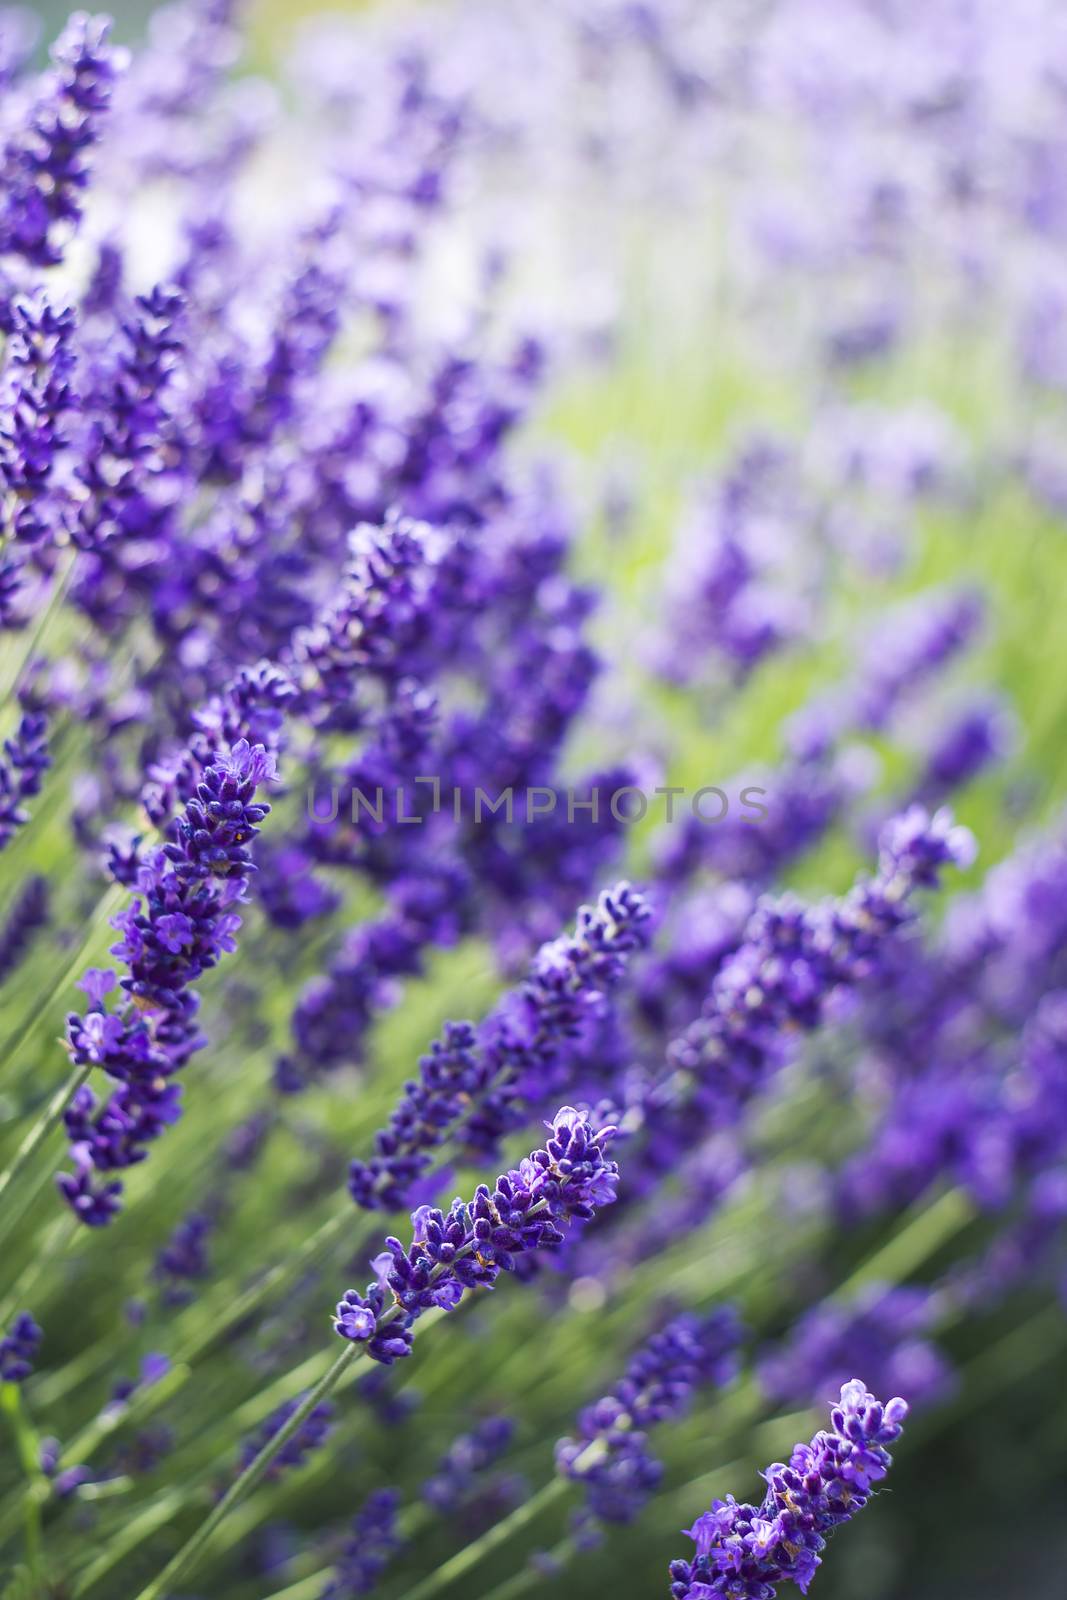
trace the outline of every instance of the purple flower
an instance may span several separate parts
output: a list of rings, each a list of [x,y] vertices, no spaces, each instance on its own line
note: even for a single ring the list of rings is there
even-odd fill
[[[426,1205],[413,1214],[414,1241],[406,1248],[393,1237],[374,1264],[379,1279],[362,1295],[350,1289],[338,1306],[334,1326],[340,1337],[365,1343],[372,1358],[388,1364],[411,1353],[413,1323],[429,1309],[454,1310],[468,1289],[492,1287],[500,1273],[517,1271],[517,1257],[562,1244],[567,1224],[590,1219],[599,1207],[613,1203],[619,1168],[604,1153],[616,1130],[608,1126],[594,1131],[587,1114],[566,1106],[556,1113],[547,1145],[522,1161],[519,1168],[500,1176],[493,1190],[480,1184],[470,1204],[457,1199],[447,1213]]]
[[[297,1468],[303,1465],[306,1457],[323,1444],[331,1431],[333,1408],[327,1402],[315,1406],[305,1420],[274,1457],[268,1469],[267,1477],[275,1478],[288,1468]],[[236,1470],[239,1475],[278,1433],[300,1405],[302,1397],[298,1396],[276,1409],[253,1435],[243,1442]]]
[[[694,1561],[676,1560],[670,1567],[672,1600],[773,1600],[780,1583],[792,1582],[805,1593],[821,1561],[828,1535],[862,1509],[893,1463],[887,1447],[898,1439],[909,1408],[901,1398],[881,1404],[854,1378],[842,1388],[840,1403],[831,1410],[831,1431],[819,1431],[809,1444],[797,1444],[788,1464],[776,1463],[765,1471],[766,1493],[760,1507],[737,1503],[732,1496],[717,1501],[686,1531],[697,1547]]]
[[[39,793],[43,774],[50,764],[47,742],[47,719],[42,712],[27,711],[23,715],[13,736],[3,742],[3,756],[0,760],[0,851],[8,844],[18,828],[28,822],[28,814],[21,803]]]
[[[14,1319],[6,1335],[0,1338],[0,1381],[11,1383],[21,1383],[31,1375],[42,1336],[41,1330],[29,1313],[21,1312]]]
[[[169,1080],[202,1044],[195,1026],[197,999],[191,984],[232,948],[240,920],[231,907],[243,897],[253,868],[248,848],[270,807],[254,799],[257,784],[274,774],[273,756],[241,739],[229,751],[218,751],[204,768],[194,795],[168,828],[166,843],[140,861],[136,877],[137,897],[112,921],[122,938],[111,950],[127,967],[120,1008],[106,1009],[114,975],[91,971],[81,983],[91,1003],[88,1013],[68,1017],[67,1045],[74,1063],[99,1067],[121,1083],[102,1106],[86,1086],[79,1091],[63,1116],[78,1170],[75,1176],[60,1175],[60,1192],[80,1217],[91,1225],[105,1224],[114,1215],[121,1186],[112,1181],[93,1192],[90,1168],[107,1173],[144,1161],[148,1145],[180,1116],[180,1088]]]
[[[109,105],[113,83],[126,62],[126,53],[108,45],[109,19],[75,13],[51,50],[52,68],[42,78],[25,126],[14,130],[0,157],[3,199],[0,209],[0,255],[14,254],[39,267],[52,267],[62,261],[67,237],[81,219],[81,194],[89,178],[88,152],[97,139],[100,122]]]
[[[34,546],[59,532],[63,511],[51,493],[57,457],[65,443],[64,422],[72,403],[70,380],[73,362],[71,346],[75,318],[71,309],[54,309],[40,291],[33,296],[19,296],[11,304],[12,331],[8,339],[0,403],[0,500],[4,530],[25,546]]]
[[[37,875],[30,878],[21,889],[0,933],[0,984],[5,981],[25,957],[34,938],[49,919],[49,891],[47,878]]]
[[[388,1127],[377,1135],[378,1155],[369,1162],[352,1162],[348,1186],[356,1203],[368,1209],[400,1209],[431,1163],[431,1152],[456,1134],[480,1153],[494,1155],[504,1134],[521,1125],[530,1098],[545,1099],[566,1089],[568,1048],[588,1021],[601,1012],[605,992],[621,979],[629,955],[643,944],[649,913],[644,897],[625,882],[601,894],[596,906],[580,908],[575,935],[555,939],[538,951],[523,989],[508,996],[480,1029],[469,1023],[452,1023],[420,1063],[420,1080],[408,1084]]]
[[[81,578],[77,594],[81,603],[102,621],[107,619],[97,603],[96,593],[113,567],[118,577],[141,583],[144,575],[124,573],[122,539],[146,534],[166,512],[165,496],[157,505],[156,481],[174,469],[165,462],[165,436],[168,426],[167,391],[184,345],[180,322],[184,299],[174,287],[157,285],[151,292],[136,299],[132,313],[124,319],[116,353],[96,375],[96,391],[84,401],[89,420],[85,436],[79,442],[81,495],[74,535],[79,546],[96,557]]]
[[[378,1579],[388,1563],[404,1545],[396,1523],[401,1501],[399,1493],[391,1489],[379,1489],[371,1493],[351,1525],[351,1534],[344,1547],[320,1600],[349,1600],[353,1597],[369,1593],[377,1586]]]
[[[508,1448],[514,1435],[514,1424],[507,1417],[489,1417],[480,1422],[470,1431],[459,1436],[438,1463],[432,1475],[422,1484],[422,1499],[438,1513],[453,1511],[471,1494],[478,1474],[486,1472]]]
[[[699,1385],[725,1385],[735,1373],[737,1349],[744,1331],[731,1308],[723,1308],[703,1318],[687,1313],[674,1319],[636,1354],[616,1388],[580,1414],[578,1439],[565,1438],[556,1445],[556,1466],[561,1475],[585,1485],[589,1510],[595,1516],[609,1522],[632,1522],[660,1483],[663,1465],[648,1451],[647,1429],[685,1414]]]
[[[842,1384],[844,1374],[862,1365],[882,1390],[907,1389],[911,1405],[921,1406],[943,1399],[952,1386],[953,1376],[947,1361],[929,1335],[939,1305],[931,1291],[920,1288],[877,1285],[864,1291],[850,1304],[827,1302],[804,1314],[781,1344],[762,1358],[758,1372],[764,1388],[778,1403],[812,1404]]]
[[[974,838],[943,810],[931,816],[914,806],[884,829],[876,876],[862,880],[842,899],[809,906],[790,896],[761,899],[745,927],[744,936],[714,978],[700,1018],[668,1046],[670,1073],[664,1082],[654,1077],[641,1094],[646,1129],[667,1132],[677,1148],[688,1148],[704,1128],[734,1124],[790,1056],[795,1034],[819,1027],[830,999],[871,978],[893,937],[915,917],[910,898],[918,888],[935,886],[945,865],[965,864],[974,857]]]
[[[212,1219],[203,1213],[193,1212],[183,1219],[157,1256],[154,1271],[155,1278],[163,1286],[163,1297],[166,1304],[173,1307],[186,1303],[191,1296],[187,1284],[206,1277],[210,1269],[206,1246],[214,1227]]]

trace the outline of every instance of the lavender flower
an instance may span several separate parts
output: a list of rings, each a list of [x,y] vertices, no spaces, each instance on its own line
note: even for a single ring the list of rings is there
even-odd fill
[[[937,1295],[918,1287],[874,1285],[845,1305],[827,1301],[803,1315],[780,1345],[760,1358],[759,1375],[764,1389],[778,1403],[810,1404],[847,1381],[841,1374],[862,1364],[883,1391],[907,1389],[912,1407],[940,1402],[951,1389],[953,1380],[950,1365],[929,1335],[940,1304]]]
[[[153,1274],[163,1287],[163,1294],[166,1305],[173,1307],[185,1304],[192,1295],[186,1285],[207,1275],[209,1268],[206,1246],[214,1225],[210,1217],[200,1212],[193,1212],[183,1219],[157,1257]]]
[[[392,1489],[378,1489],[369,1496],[351,1525],[351,1532],[320,1600],[348,1600],[352,1597],[369,1593],[374,1589],[383,1570],[404,1544],[397,1527],[397,1518],[400,1506],[400,1494]]]
[[[469,1288],[491,1288],[501,1272],[517,1271],[517,1258],[529,1252],[551,1249],[564,1241],[567,1224],[592,1218],[598,1208],[613,1203],[619,1168],[603,1154],[616,1130],[608,1126],[594,1131],[587,1114],[564,1106],[549,1125],[552,1134],[544,1149],[535,1151],[516,1168],[500,1177],[492,1191],[480,1184],[471,1203],[455,1200],[448,1213],[423,1205],[412,1216],[414,1239],[407,1249],[395,1238],[387,1239],[385,1252],[375,1260],[377,1280],[364,1295],[350,1289],[338,1305],[334,1327],[342,1338],[366,1344],[369,1356],[387,1365],[411,1353],[413,1323],[429,1309],[454,1310]],[[387,1309],[386,1290],[393,1297]]]
[[[762,900],[746,927],[744,939],[713,981],[701,1019],[670,1045],[670,1064],[693,1085],[691,1097],[717,1125],[732,1123],[778,1069],[795,1030],[811,1031],[819,1024],[831,993],[857,985],[877,964],[887,940],[915,917],[909,900],[919,887],[933,887],[947,864],[966,864],[973,857],[974,839],[943,810],[931,816],[917,806],[888,823],[883,832],[877,876],[861,882],[842,900],[809,907],[792,898]],[[678,1100],[668,1086],[653,1086],[650,1103],[653,1124]]]
[[[855,716],[861,725],[875,730],[884,727],[899,703],[974,637],[983,617],[982,598],[971,589],[945,592],[933,591],[905,604],[869,644],[860,686],[855,695]]]
[[[123,937],[112,949],[128,968],[120,986],[128,998],[119,1010],[108,1010],[106,998],[116,984],[113,972],[88,972],[81,983],[91,1002],[88,1013],[68,1017],[67,1046],[76,1065],[101,1068],[121,1084],[101,1107],[89,1087],[81,1088],[64,1115],[77,1171],[58,1178],[61,1193],[81,1220],[95,1227],[112,1220],[122,1186],[114,1181],[94,1187],[89,1171],[110,1172],[143,1161],[147,1145],[180,1116],[180,1089],[169,1080],[202,1044],[194,1026],[198,1000],[190,985],[232,949],[241,919],[233,908],[244,896],[252,868],[248,848],[270,806],[254,801],[255,789],[274,773],[273,757],[240,739],[229,754],[217,756],[205,769],[195,795],[170,827],[167,843],[143,859],[137,875],[138,894],[113,923]]]
[[[21,1312],[14,1319],[7,1334],[0,1338],[0,1381],[11,1383],[21,1383],[31,1375],[42,1336],[41,1330],[29,1313]]]
[[[30,878],[21,890],[0,934],[0,984],[10,975],[24,958],[34,937],[48,921],[49,895],[47,879],[39,875]]]
[[[596,907],[581,907],[574,936],[563,936],[541,947],[524,987],[507,997],[480,1030],[470,1023],[452,1023],[420,1063],[420,1080],[409,1083],[388,1127],[377,1134],[378,1156],[368,1163],[353,1161],[349,1175],[350,1194],[365,1209],[400,1209],[431,1162],[431,1152],[456,1133],[481,1154],[494,1155],[504,1134],[520,1125],[529,1098],[546,1099],[566,1087],[567,1048],[587,1020],[600,1013],[605,991],[619,981],[628,955],[643,944],[649,912],[643,896],[624,882],[601,894]]]
[[[685,1415],[697,1387],[706,1383],[722,1387],[736,1371],[736,1350],[743,1333],[739,1321],[729,1307],[702,1318],[687,1313],[674,1319],[636,1354],[615,1389],[580,1414],[578,1439],[563,1439],[556,1446],[556,1466],[561,1475],[585,1485],[589,1510],[595,1516],[609,1522],[632,1522],[661,1481],[663,1465],[648,1452],[647,1429]]]
[[[320,614],[313,625],[295,632],[287,657],[307,708],[319,721],[349,701],[358,675],[369,670],[378,676],[395,677],[409,670],[407,651],[418,639],[418,626],[429,595],[430,562],[441,545],[428,526],[392,515],[381,529],[364,524],[354,531],[350,539],[351,557],[338,598]]]
[[[50,764],[47,742],[47,718],[42,712],[28,711],[23,714],[15,734],[3,743],[3,757],[0,761],[0,851],[8,844],[19,827],[30,819],[21,802],[37,795],[40,791],[43,774]]]
[[[73,366],[71,342],[75,319],[72,309],[54,309],[42,293],[14,299],[10,310],[12,329],[7,345],[0,408],[0,532],[30,545],[57,531],[60,513],[49,497],[57,456],[64,443],[64,417],[71,405],[70,379]]]
[[[10,135],[1,158],[3,201],[0,211],[0,255],[17,255],[35,266],[50,267],[62,261],[67,237],[81,218],[81,194],[89,178],[88,152],[97,140],[100,120],[108,108],[115,77],[126,65],[126,53],[107,44],[110,21],[76,12],[51,51],[53,67],[43,78],[26,126]]]
[[[687,1532],[697,1547],[694,1561],[674,1561],[670,1568],[672,1600],[711,1600],[718,1595],[733,1600],[773,1600],[779,1584],[789,1581],[806,1592],[821,1561],[828,1537],[866,1505],[875,1486],[884,1479],[893,1461],[887,1448],[899,1438],[908,1408],[899,1397],[881,1405],[855,1378],[842,1388],[840,1404],[831,1409],[831,1431],[819,1431],[808,1445],[797,1444],[788,1464],[775,1463],[766,1471],[767,1490],[760,1507],[738,1503],[731,1497],[714,1503]]]
[[[275,1478],[288,1468],[297,1468],[303,1465],[306,1457],[323,1444],[331,1431],[333,1408],[327,1402],[314,1407],[302,1424],[271,1461],[268,1475]],[[277,1408],[255,1433],[243,1442],[236,1470],[238,1474],[244,1470],[270,1440],[274,1438],[298,1407],[302,1397],[298,1396]]]
[[[514,1435],[514,1424],[506,1417],[487,1417],[470,1431],[459,1436],[438,1463],[432,1475],[426,1479],[421,1488],[422,1498],[436,1513],[452,1512],[471,1494],[478,1474],[486,1472],[508,1448]]]
[[[167,511],[166,499],[157,502],[154,481],[173,469],[166,459],[167,392],[183,343],[178,323],[184,300],[176,289],[160,285],[135,300],[133,313],[123,320],[117,353],[99,379],[99,392],[89,398],[89,427],[80,449],[81,502],[74,531],[77,543],[98,558],[80,582],[80,601],[104,621],[99,592],[114,562],[127,581],[143,583],[143,575],[135,571],[123,574],[121,549],[108,550],[109,540],[147,534]]]

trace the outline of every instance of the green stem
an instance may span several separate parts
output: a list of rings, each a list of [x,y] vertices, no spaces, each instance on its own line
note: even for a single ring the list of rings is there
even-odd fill
[[[335,1571],[333,1566],[315,1568],[311,1573],[305,1572],[288,1587],[271,1595],[268,1600],[318,1600]],[[419,1503],[407,1506],[397,1518],[397,1533],[405,1545],[420,1534],[431,1519],[432,1513],[428,1505]],[[227,1547],[231,1547],[247,1534],[248,1528],[234,1529],[232,1523]],[[305,1568],[310,1563],[305,1559],[302,1564]],[[295,1567],[299,1564],[295,1561],[291,1564]]]
[[[328,1578],[332,1569],[317,1571],[269,1597],[269,1600],[319,1600],[323,1592],[323,1585]]]
[[[22,1140],[9,1167],[0,1176],[0,1205],[16,1180],[57,1126],[65,1109],[78,1090],[87,1082],[91,1069],[89,1065],[77,1068],[56,1092]],[[9,1207],[0,1226],[0,1242],[5,1241],[12,1228],[21,1218],[36,1191],[32,1189],[20,1207]]]
[[[133,1423],[140,1426],[190,1379],[192,1362],[266,1298],[270,1291],[317,1253],[351,1222],[347,1213],[338,1213],[313,1234],[290,1259],[274,1268],[263,1279],[235,1301],[229,1300],[226,1311],[208,1319],[207,1328],[189,1338],[179,1349],[169,1373],[146,1390],[137,1392],[126,1407],[108,1409],[94,1417],[65,1447],[58,1469],[85,1464],[97,1449],[116,1429]],[[292,1370],[267,1391],[261,1391],[251,1405],[237,1414],[243,1418],[242,1425],[253,1426],[261,1419],[260,1413],[285,1399],[302,1369]],[[17,1523],[24,1495],[14,1494],[0,1507],[0,1544]],[[50,1392],[49,1401],[54,1401],[67,1392],[61,1389]],[[437,1314],[429,1313],[422,1321],[427,1324]],[[189,1500],[186,1493],[180,1503]]]
[[[4,1059],[20,1054],[31,1039],[34,1031],[40,1022],[50,1011],[58,997],[71,986],[84,969],[103,930],[107,927],[110,917],[118,910],[129,892],[122,884],[113,884],[103,895],[91,915],[86,935],[55,983],[40,999],[18,1033],[5,1041],[2,1054]]]
[[[49,1265],[64,1253],[73,1239],[79,1225],[76,1218],[70,1212],[54,1221],[41,1246],[31,1258],[12,1286],[9,1293],[0,1305],[0,1328],[4,1327],[18,1308],[29,1300],[41,1277]]]
[[[364,1351],[361,1345],[349,1343],[320,1381],[315,1385],[281,1428],[263,1447],[236,1480],[193,1535],[167,1564],[158,1576],[137,1596],[137,1600],[161,1600],[174,1585],[194,1568],[215,1530],[230,1512],[252,1492],[262,1480],[274,1459],[303,1425],[312,1412],[332,1391],[353,1362]]]
[[[835,1292],[834,1300],[847,1300],[862,1286],[877,1282],[902,1283],[939,1248],[972,1221],[975,1215],[974,1205],[960,1189],[949,1189],[930,1205],[922,1198],[903,1228],[887,1241],[883,1247],[865,1261]]]
[[[44,1593],[43,1545],[41,1527],[41,1504],[49,1489],[40,1467],[38,1442],[34,1430],[23,1410],[19,1385],[14,1383],[0,1383],[0,1406],[9,1419],[20,1461],[27,1480],[27,1491],[23,1501],[23,1519],[27,1561],[35,1592]]]
[[[528,1560],[525,1566],[505,1579],[487,1594],[482,1600],[516,1600],[530,1590],[534,1584],[544,1578],[547,1574],[538,1571]],[[548,1554],[548,1560],[551,1565],[548,1575],[550,1581],[555,1581],[577,1552],[577,1547],[573,1539],[568,1537],[557,1544]],[[282,1597],[272,1597],[272,1600],[282,1600]],[[292,1600],[300,1600],[299,1596]]]
[[[95,1561],[77,1575],[71,1593],[76,1598],[88,1591],[130,1552],[137,1548],[182,1508],[183,1500],[180,1494],[173,1492],[152,1502],[142,1511],[126,1523],[117,1537],[111,1540]]]
[[[569,1487],[567,1480],[558,1476],[553,1478],[528,1500],[509,1515],[495,1524],[482,1536],[465,1547],[449,1560],[406,1593],[402,1600],[425,1600],[448,1587],[514,1534],[522,1529],[537,1517],[543,1509],[562,1497]]]
[[[47,603],[41,613],[37,624],[21,657],[0,696],[0,703],[5,703],[17,693],[24,677],[53,618],[62,604],[74,570],[78,552],[71,550],[65,568],[54,583]]]

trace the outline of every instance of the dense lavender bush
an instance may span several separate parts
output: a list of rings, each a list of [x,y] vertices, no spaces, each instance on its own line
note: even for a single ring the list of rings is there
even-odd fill
[[[107,18],[75,14],[49,49],[28,10],[0,8],[0,1417],[1,1600],[331,1600],[612,1594],[762,1600],[817,1584],[825,1599],[1060,1594],[1064,1424],[1048,1401],[1067,1339],[1067,846],[1061,804],[1067,316],[1066,34],[1055,4],[782,0],[757,8],[680,0],[444,0],[274,21],[231,0],[175,0],[126,48]]]

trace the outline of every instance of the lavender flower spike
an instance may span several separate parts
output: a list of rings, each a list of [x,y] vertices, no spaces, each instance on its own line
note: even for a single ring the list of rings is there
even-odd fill
[[[541,1102],[567,1090],[567,1044],[579,1034],[585,1020],[600,1013],[606,992],[622,978],[628,956],[646,943],[649,908],[642,894],[624,882],[601,894],[595,907],[580,908],[575,932],[544,944],[533,960],[528,978],[518,991],[508,994],[479,1030],[469,1022],[451,1022],[420,1063],[420,1078],[408,1083],[387,1127],[376,1134],[378,1154],[367,1162],[351,1162],[348,1187],[356,1203],[367,1210],[401,1209],[410,1203],[411,1188],[431,1166],[431,1152],[462,1127],[463,1142],[481,1154],[493,1156],[502,1137],[523,1123],[528,1101],[535,1090]]]
[[[0,851],[8,844],[18,828],[30,819],[21,802],[40,793],[42,775],[51,763],[46,740],[47,722],[43,713],[27,712],[23,716],[14,735],[4,742],[0,766]]]
[[[648,1451],[647,1430],[662,1422],[679,1419],[687,1412],[696,1388],[707,1383],[721,1388],[735,1375],[737,1350],[744,1328],[731,1307],[723,1307],[702,1318],[687,1312],[672,1320],[637,1352],[614,1389],[580,1414],[579,1437],[562,1439],[556,1446],[556,1467],[562,1477],[585,1484],[589,1511],[606,1522],[632,1522],[661,1481],[663,1464]]]
[[[110,1173],[144,1161],[149,1143],[180,1117],[180,1088],[170,1080],[204,1042],[194,1026],[199,1000],[191,985],[233,949],[241,919],[235,908],[246,893],[253,866],[248,848],[271,807],[255,800],[256,789],[275,774],[275,758],[261,747],[239,739],[227,753],[218,752],[204,771],[195,794],[167,829],[167,842],[139,863],[135,898],[112,922],[122,938],[111,950],[127,968],[118,1005],[109,1006],[106,999],[117,986],[114,972],[90,970],[80,983],[90,1002],[87,1014],[67,1017],[67,1045],[75,1066],[100,1068],[120,1084],[101,1107],[89,1086],[83,1084],[63,1115],[77,1172],[58,1176],[59,1191],[81,1221],[90,1226],[106,1225],[117,1212],[121,1183],[95,1183],[91,1171]]]
[[[536,1150],[516,1168],[499,1177],[493,1190],[480,1184],[470,1204],[456,1198],[447,1214],[426,1205],[412,1213],[413,1242],[406,1248],[392,1236],[373,1264],[378,1278],[363,1295],[349,1289],[337,1307],[334,1328],[343,1339],[366,1344],[368,1355],[387,1365],[411,1353],[413,1325],[428,1309],[455,1310],[467,1289],[492,1287],[500,1273],[516,1271],[518,1255],[558,1246],[565,1238],[564,1228],[575,1220],[590,1220],[598,1208],[613,1203],[619,1167],[604,1154],[617,1129],[609,1126],[594,1131],[587,1113],[566,1106],[556,1113],[545,1148]]]
[[[899,1438],[908,1410],[906,1402],[896,1397],[884,1405],[867,1392],[861,1380],[853,1379],[842,1388],[840,1403],[831,1410],[831,1431],[819,1431],[809,1444],[797,1444],[788,1464],[775,1463],[764,1474],[768,1489],[760,1506],[718,1500],[686,1531],[696,1544],[695,1560],[672,1562],[670,1570],[672,1600],[774,1600],[779,1583],[791,1582],[806,1593],[821,1560],[828,1536],[865,1506],[875,1485],[884,1479],[893,1461],[887,1447]]]
[[[4,926],[0,930],[0,985],[6,980],[25,957],[36,934],[47,923],[49,914],[49,892],[47,879],[38,875],[29,879],[19,894]]]
[[[14,1319],[8,1333],[0,1339],[0,1382],[20,1383],[30,1376],[42,1336],[42,1331],[28,1312],[20,1312]]]
[[[63,420],[71,405],[70,378],[74,360],[71,348],[76,316],[70,308],[54,308],[41,291],[31,296],[16,296],[10,307],[12,332],[7,345],[0,406],[0,495],[3,503],[0,536],[12,535],[24,543],[34,543],[53,530],[58,518],[56,510],[49,511],[49,499],[56,459],[64,443]]]
[[[42,77],[39,95],[29,114],[28,125],[13,132],[0,159],[0,191],[4,196],[0,213],[0,254],[14,254],[37,266],[50,267],[62,262],[67,233],[81,220],[81,193],[88,181],[87,151],[97,141],[99,120],[109,107],[113,82],[126,63],[126,52],[107,45],[110,20],[75,12],[51,52],[53,68]]]

